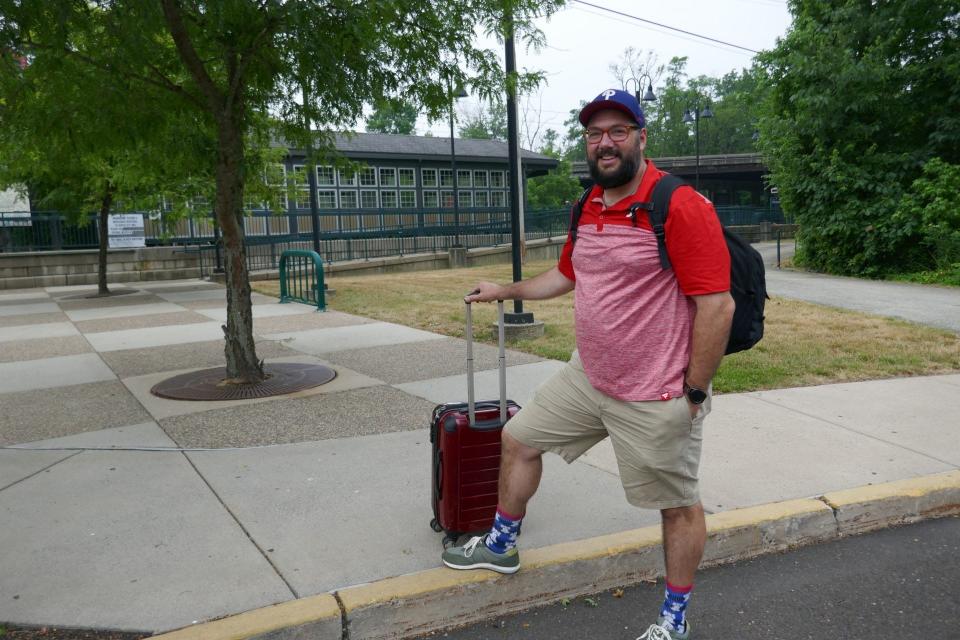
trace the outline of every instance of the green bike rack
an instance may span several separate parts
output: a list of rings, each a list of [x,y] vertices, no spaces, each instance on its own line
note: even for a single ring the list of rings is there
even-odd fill
[[[316,306],[319,311],[325,310],[325,289],[323,279],[323,264],[320,255],[314,251],[302,250],[286,250],[281,254],[279,269],[280,287],[280,303],[298,302]]]

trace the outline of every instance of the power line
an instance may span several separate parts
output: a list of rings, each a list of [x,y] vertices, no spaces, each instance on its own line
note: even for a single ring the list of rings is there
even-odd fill
[[[606,12],[656,26],[665,29],[688,35],[693,37],[756,54],[760,52],[759,51],[706,36],[653,21],[629,14],[581,0],[572,0],[576,3],[587,6]]]

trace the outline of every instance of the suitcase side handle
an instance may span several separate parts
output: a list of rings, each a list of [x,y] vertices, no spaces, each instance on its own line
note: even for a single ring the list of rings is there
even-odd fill
[[[472,311],[471,302],[465,302],[466,324],[465,336],[467,344],[467,384],[468,406],[468,420],[471,427],[476,427],[474,379],[473,332]],[[501,423],[505,424],[507,420],[507,412],[505,358],[504,300],[497,300],[498,314],[498,340],[499,354],[498,358],[500,419]]]

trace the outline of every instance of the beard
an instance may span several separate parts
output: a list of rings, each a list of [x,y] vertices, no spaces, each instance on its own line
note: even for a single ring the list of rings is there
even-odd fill
[[[642,158],[640,148],[635,148],[625,154],[618,147],[598,152],[594,158],[587,157],[587,162],[590,174],[595,183],[606,189],[618,187],[630,182],[638,172]],[[600,157],[620,157],[620,163],[618,167],[607,171],[601,170],[597,164]]]

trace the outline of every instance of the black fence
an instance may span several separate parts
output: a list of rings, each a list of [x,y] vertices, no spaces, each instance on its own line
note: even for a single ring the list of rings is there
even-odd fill
[[[448,209],[404,210],[343,210],[321,211],[317,217],[320,256],[328,263],[425,253],[445,253],[453,246],[476,248],[509,244],[511,240],[510,214],[507,208],[468,208],[456,213]],[[95,214],[72,224],[63,216],[54,212],[37,213],[0,213],[0,252],[37,252],[97,248],[99,237]],[[248,267],[251,271],[277,268],[280,255],[287,249],[314,249],[314,218],[307,212],[276,214],[268,212],[253,212],[244,218],[245,241]],[[144,213],[146,246],[182,246],[186,253],[199,253],[203,274],[213,272],[221,263],[219,233],[211,216],[171,220],[156,214]],[[775,239],[773,225],[784,223],[782,214],[777,210],[748,207],[717,207],[721,223],[737,230],[749,240]],[[525,212],[524,222],[525,240],[562,236],[567,233],[570,213],[568,208]]]

